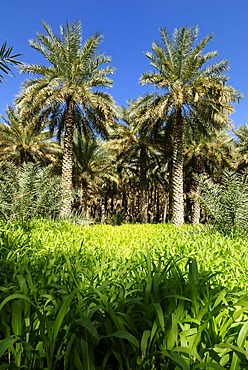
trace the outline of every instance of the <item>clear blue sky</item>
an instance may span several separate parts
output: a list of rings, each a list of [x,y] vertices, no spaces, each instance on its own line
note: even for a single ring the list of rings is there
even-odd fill
[[[142,73],[150,69],[149,62],[143,53],[150,50],[151,42],[160,40],[159,28],[163,27],[172,33],[175,28],[198,25],[200,30],[199,40],[212,32],[215,38],[209,43],[208,50],[217,50],[220,56],[215,60],[228,59],[230,63],[229,78],[229,83],[246,97],[235,107],[236,112],[230,116],[234,124],[238,126],[247,122],[248,112],[248,0],[0,0],[0,11],[1,15],[0,30],[0,45],[5,41],[14,48],[14,52],[19,52],[23,53],[21,60],[28,63],[43,63],[42,56],[28,45],[28,39],[36,39],[36,32],[43,32],[41,21],[43,20],[50,25],[55,33],[59,34],[59,26],[65,24],[66,21],[72,22],[79,19],[82,23],[84,40],[95,32],[103,32],[104,38],[101,48],[104,53],[112,57],[112,65],[117,69],[114,78],[114,86],[110,92],[119,105],[125,106],[128,99],[134,99],[144,94],[148,89],[139,85],[138,80]],[[13,104],[13,99],[19,90],[21,83],[28,76],[20,75],[15,69],[15,77],[5,77],[4,84],[0,84],[0,114],[4,114],[7,104]]]

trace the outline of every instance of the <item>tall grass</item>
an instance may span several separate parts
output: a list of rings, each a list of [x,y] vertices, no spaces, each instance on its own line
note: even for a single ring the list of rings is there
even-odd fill
[[[2,225],[0,239],[1,246],[0,305],[0,369],[16,369],[20,368],[35,369],[133,369],[226,369],[235,370],[248,368],[247,341],[248,328],[247,319],[248,307],[247,284],[245,276],[247,257],[247,242],[199,228],[186,227],[179,229],[166,225],[79,226],[61,222],[40,221],[30,222],[26,230],[18,225]]]

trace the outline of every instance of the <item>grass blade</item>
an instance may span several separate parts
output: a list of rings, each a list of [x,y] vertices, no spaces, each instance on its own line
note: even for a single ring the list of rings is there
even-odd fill
[[[105,337],[114,337],[122,339],[126,339],[127,340],[131,343],[136,347],[139,348],[139,342],[133,335],[128,332],[123,330],[120,330],[115,332]]]
[[[168,351],[162,351],[163,355],[169,358],[178,365],[179,365],[182,370],[189,370],[188,364],[186,362],[181,356],[172,350]]]
[[[77,292],[77,290],[74,290],[64,301],[53,324],[53,343],[55,344],[59,331],[65,317],[66,313],[67,313],[73,299]]]
[[[7,349],[11,346],[17,341],[21,339],[18,338],[11,337],[3,339],[0,342],[0,358],[4,355]]]
[[[146,354],[146,351],[148,343],[148,342],[151,332],[150,330],[145,330],[143,333],[141,341],[141,357],[143,360]]]

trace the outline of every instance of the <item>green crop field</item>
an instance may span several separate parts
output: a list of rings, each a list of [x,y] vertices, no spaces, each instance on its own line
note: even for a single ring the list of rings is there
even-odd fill
[[[73,225],[69,223],[38,220],[22,227],[17,224],[1,224],[0,239],[1,270],[0,281],[0,369],[117,369],[144,370],[159,369],[226,369],[235,370],[248,368],[247,336],[248,332],[248,284],[247,280],[248,258],[248,241],[237,236],[225,236],[209,228],[188,226],[177,228],[171,225],[156,224],[110,226],[106,225]]]

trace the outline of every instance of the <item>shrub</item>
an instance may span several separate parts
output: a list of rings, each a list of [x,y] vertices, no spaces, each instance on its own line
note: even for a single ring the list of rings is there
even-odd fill
[[[11,221],[18,220],[25,221],[35,217],[54,217],[59,213],[61,199],[60,182],[59,177],[51,177],[51,167],[49,166],[44,168],[32,163],[26,163],[20,169],[10,164],[5,168],[0,171],[0,217]]]
[[[215,183],[210,179],[202,181],[201,203],[203,208],[208,216],[210,221],[215,224],[217,228],[225,232],[236,231],[248,231],[248,185],[246,176],[243,174],[229,172],[225,172],[220,183]]]

